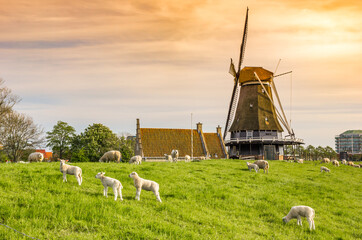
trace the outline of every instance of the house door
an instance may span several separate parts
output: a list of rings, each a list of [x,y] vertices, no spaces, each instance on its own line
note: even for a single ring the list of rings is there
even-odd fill
[[[276,152],[275,145],[264,145],[264,159],[267,160],[276,160]]]

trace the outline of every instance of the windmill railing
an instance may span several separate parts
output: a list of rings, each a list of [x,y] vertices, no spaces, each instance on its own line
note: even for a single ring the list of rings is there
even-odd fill
[[[274,143],[287,144],[285,145],[292,144],[304,144],[304,140],[299,138],[287,138],[269,137],[248,137],[244,138],[232,138],[225,141],[225,144],[228,145],[234,143],[257,143],[255,142],[262,143]]]

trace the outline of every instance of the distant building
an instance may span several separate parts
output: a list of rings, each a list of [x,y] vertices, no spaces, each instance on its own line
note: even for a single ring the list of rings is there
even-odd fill
[[[335,148],[337,153],[346,152],[349,154],[362,154],[362,130],[348,130],[339,135],[335,135]]]
[[[44,158],[43,162],[44,161],[48,161],[50,160],[51,162],[53,154],[52,152],[46,152],[46,150],[42,149],[37,149],[36,152],[39,152],[43,154]]]
[[[219,158],[227,158],[227,151],[222,137],[221,128],[218,126],[215,133],[204,133],[202,130],[202,123],[197,123],[197,129],[177,129],[155,128],[140,128],[139,118],[137,120],[136,142],[135,149],[135,155],[139,155],[145,158],[164,158],[164,154],[170,155],[173,149],[177,149],[179,152],[179,157],[182,158],[186,155],[192,156],[196,158],[202,157]],[[193,151],[191,154],[191,143],[193,146]],[[193,141],[191,142],[191,133]]]

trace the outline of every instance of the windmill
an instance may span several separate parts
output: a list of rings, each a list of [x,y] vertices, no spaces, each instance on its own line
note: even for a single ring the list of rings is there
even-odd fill
[[[229,72],[234,78],[234,84],[227,117],[224,135],[225,144],[229,147],[229,156],[238,158],[243,157],[252,157],[271,159],[279,159],[283,154],[283,149],[284,145],[294,145],[303,144],[303,140],[295,138],[295,134],[288,121],[284,111],[274,82],[274,78],[290,73],[290,72],[274,75],[274,73],[261,67],[245,67],[241,68],[245,52],[248,24],[248,13],[249,9],[247,9],[237,72],[231,58],[231,62]],[[283,126],[288,133],[288,138],[282,138]],[[276,71],[279,65],[280,60],[277,65]]]

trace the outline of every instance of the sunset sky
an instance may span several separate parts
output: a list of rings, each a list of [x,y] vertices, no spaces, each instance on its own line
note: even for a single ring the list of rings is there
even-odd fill
[[[190,114],[193,113],[193,123],[202,122],[205,132],[214,132],[217,125],[224,127],[234,79],[228,72],[231,58],[238,59],[246,8],[249,7],[249,30],[243,66],[261,66],[273,72],[279,59],[283,59],[276,74],[292,70],[293,74],[278,78],[276,82],[283,104],[297,137],[304,139],[307,145],[335,147],[334,136],[348,129],[362,129],[362,5],[362,1],[342,0],[313,1],[309,0],[263,0],[259,1],[221,0],[208,1],[204,0],[137,0],[99,1],[79,0],[75,1],[35,0],[0,0],[0,78],[5,79],[5,85],[23,99],[15,109],[30,116],[48,132],[60,119],[75,127],[78,133],[92,123],[102,123],[117,133],[128,132],[135,134],[136,118],[140,118],[141,127],[180,128],[190,128]]]

